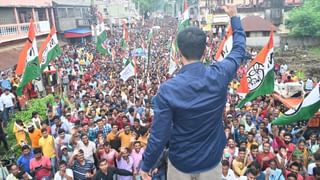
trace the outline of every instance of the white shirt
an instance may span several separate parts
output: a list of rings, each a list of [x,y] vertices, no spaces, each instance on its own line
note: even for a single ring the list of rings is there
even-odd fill
[[[94,142],[90,141],[89,142],[87,146],[85,145],[84,144],[82,141],[79,141],[78,145],[77,143],[77,148],[75,149],[82,149],[84,152],[84,158],[87,160],[91,160],[89,161],[94,162],[94,158],[93,154],[96,153],[96,146]]]
[[[7,95],[4,93],[3,93],[0,98],[3,103],[5,108],[13,107],[14,105],[14,101],[12,100],[16,98],[15,97],[12,93],[10,93]]]
[[[313,175],[313,168],[317,166],[316,165],[315,163],[312,163],[308,165],[308,169],[307,170],[309,175]]]
[[[44,91],[44,87],[42,81],[40,80],[35,80],[37,79],[33,80],[32,82],[36,88],[37,91],[40,92]]]
[[[56,172],[56,173],[54,177],[54,180],[68,180],[65,178],[60,176],[60,171]],[[73,178],[73,171],[71,169],[67,168],[66,171],[66,175]]]
[[[225,177],[222,173],[222,180],[235,180],[236,178],[235,174],[234,174],[233,170],[229,169],[228,172],[228,173]]]
[[[0,97],[0,111],[3,111],[4,109],[4,105]]]
[[[247,180],[247,176],[243,176],[239,177],[239,179],[237,180]]]
[[[313,88],[313,81],[311,79],[307,79],[305,86],[305,89],[308,90],[312,90]]]

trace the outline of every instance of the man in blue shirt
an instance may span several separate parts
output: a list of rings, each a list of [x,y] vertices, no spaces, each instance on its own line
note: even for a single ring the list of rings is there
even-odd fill
[[[185,29],[178,34],[177,39],[179,49],[182,55],[182,62],[184,66],[176,76],[161,85],[156,96],[153,98],[154,112],[154,118],[148,143],[141,165],[141,176],[145,179],[150,179],[148,174],[155,164],[167,142],[169,142],[169,152],[168,179],[180,180],[196,178],[203,180],[220,178],[222,172],[220,163],[226,142],[224,131],[222,118],[227,98],[228,84],[235,75],[238,68],[245,57],[245,34],[241,25],[240,17],[236,17],[237,11],[235,6],[224,6],[226,12],[231,18],[231,23],[233,31],[233,47],[230,53],[224,60],[207,67],[201,62],[206,46],[206,34],[197,27],[190,27]]]
[[[23,147],[22,145],[22,155],[18,158],[16,164],[17,162],[17,165],[25,171],[30,174],[30,161],[33,157],[34,159],[34,155],[33,153],[28,145],[24,145]]]

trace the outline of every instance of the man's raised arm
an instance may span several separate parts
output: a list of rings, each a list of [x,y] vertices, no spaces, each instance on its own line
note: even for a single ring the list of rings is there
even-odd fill
[[[237,10],[235,6],[234,5],[230,5],[224,7],[225,12],[230,16],[231,20],[231,25],[233,33],[233,46],[231,52],[222,61],[215,64],[211,67],[215,68],[223,74],[222,78],[229,82],[232,80],[236,73],[239,67],[243,60],[245,60],[246,48],[246,38],[245,33],[242,27],[240,17],[237,16]]]

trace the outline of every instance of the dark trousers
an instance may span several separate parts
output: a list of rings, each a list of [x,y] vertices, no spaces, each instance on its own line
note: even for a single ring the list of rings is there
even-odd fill
[[[1,134],[0,137],[0,146],[3,142],[3,144],[6,150],[9,150],[8,145],[6,138],[6,135],[5,134]]]
[[[3,127],[6,127],[8,123],[10,116],[11,113],[13,113],[14,107],[7,107],[9,108],[4,108],[4,110],[2,114],[3,122]]]

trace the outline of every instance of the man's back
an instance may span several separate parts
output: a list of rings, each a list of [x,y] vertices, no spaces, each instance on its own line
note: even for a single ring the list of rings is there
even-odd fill
[[[215,154],[221,154],[225,146],[226,140],[225,136],[223,135],[224,131],[222,120],[222,116],[226,100],[227,88],[228,81],[221,81],[222,74],[220,74],[211,67],[205,67],[203,63],[199,62],[184,66],[177,76],[163,84],[159,93],[166,94],[165,98],[173,110],[173,126],[169,148],[169,157],[173,165],[179,162],[184,161],[187,166],[183,168],[179,169],[179,166],[176,166],[179,170],[189,172],[196,167],[200,170],[213,167],[220,161],[221,157],[215,156]],[[212,164],[212,162],[217,162],[216,164]],[[210,167],[207,166],[211,163]]]
[[[237,69],[245,56],[245,34],[241,26],[240,18],[232,15],[231,21],[233,32],[233,47],[229,55],[222,61],[206,67],[199,61],[203,55],[205,47],[205,35],[195,28],[186,29],[178,34],[178,45],[183,57],[181,58],[184,65],[177,76],[161,85],[156,96],[153,98],[154,112],[154,119],[147,147],[141,167],[144,172],[148,172],[159,156],[165,145],[169,142],[169,160],[175,168],[183,173],[200,173],[206,176],[205,172],[211,174],[217,173],[209,171],[219,164],[221,159],[226,142],[222,120],[223,113],[226,101],[228,84],[236,74]],[[169,173],[169,175],[172,179],[176,174]]]

